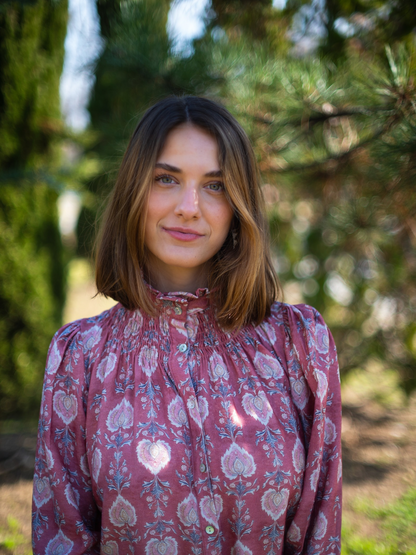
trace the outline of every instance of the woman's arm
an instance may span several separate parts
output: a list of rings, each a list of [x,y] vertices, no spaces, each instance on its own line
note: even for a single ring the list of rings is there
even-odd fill
[[[315,309],[304,305],[294,306],[286,305],[287,315],[285,322],[285,349],[293,402],[297,407],[301,425],[306,453],[305,470],[301,498],[291,525],[286,536],[285,554],[307,555],[326,553],[340,555],[342,470],[341,455],[341,403],[339,371],[336,350],[332,336],[321,316]]]
[[[93,498],[87,458],[85,437],[86,405],[88,390],[88,368],[85,368],[83,352],[83,337],[80,331],[80,323],[76,322],[63,328],[54,336],[49,350],[45,374],[40,416],[34,480],[32,523],[33,555],[50,555],[55,552],[64,555],[99,554],[100,525],[100,515]]]

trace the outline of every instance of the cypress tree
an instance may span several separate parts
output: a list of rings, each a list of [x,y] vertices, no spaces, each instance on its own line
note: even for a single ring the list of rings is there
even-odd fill
[[[0,418],[31,417],[37,415],[47,348],[53,334],[61,324],[63,304],[65,299],[64,286],[63,253],[58,226],[56,202],[59,188],[50,171],[51,164],[55,163],[54,145],[56,136],[62,132],[59,104],[59,81],[63,63],[67,16],[67,0],[38,0],[29,2],[2,2],[0,11],[0,287]]]

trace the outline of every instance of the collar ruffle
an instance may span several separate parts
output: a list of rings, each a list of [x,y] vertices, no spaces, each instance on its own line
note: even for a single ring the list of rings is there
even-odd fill
[[[196,304],[202,307],[208,306],[209,302],[210,292],[208,288],[198,288],[195,293],[180,291],[162,293],[146,282],[146,285],[151,295],[155,302],[163,304],[167,303]]]

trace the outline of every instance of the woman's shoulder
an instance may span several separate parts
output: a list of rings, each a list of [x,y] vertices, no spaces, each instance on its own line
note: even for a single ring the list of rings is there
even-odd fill
[[[264,321],[275,326],[279,326],[288,327],[296,331],[308,330],[317,326],[322,325],[326,326],[322,316],[315,308],[306,304],[298,304],[294,305],[277,301],[276,301],[271,305],[270,316]]]
[[[270,316],[259,326],[268,331],[268,336],[273,336],[291,344],[300,347],[302,351],[316,351],[322,354],[327,353],[330,345],[334,348],[332,336],[321,314],[315,308],[305,304],[301,304],[293,305],[275,301],[272,306]],[[274,333],[269,333],[271,329]]]
[[[60,361],[67,350],[76,350],[83,351],[90,348],[94,345],[98,345],[118,321],[122,320],[127,311],[119,304],[118,304],[96,316],[80,319],[67,323],[58,330],[53,337],[49,349],[47,371],[51,364],[54,368],[58,360]]]

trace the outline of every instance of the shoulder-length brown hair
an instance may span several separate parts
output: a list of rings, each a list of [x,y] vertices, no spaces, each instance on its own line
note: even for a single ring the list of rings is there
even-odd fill
[[[160,101],[147,110],[134,132],[122,161],[115,187],[104,215],[98,242],[96,258],[96,283],[98,292],[110,297],[119,302],[128,309],[143,309],[151,315],[155,315],[155,309],[145,283],[147,255],[144,240],[144,235],[148,196],[152,182],[155,165],[170,131],[181,124],[191,123],[209,133],[218,141],[219,162],[228,199],[234,210],[232,229],[224,244],[213,260],[208,282],[220,325],[228,329],[237,329],[248,323],[259,324],[270,312],[271,303],[277,298],[280,288],[270,259],[268,226],[265,216],[258,169],[252,147],[244,130],[225,108],[206,98],[188,96],[178,97],[172,96]]]

